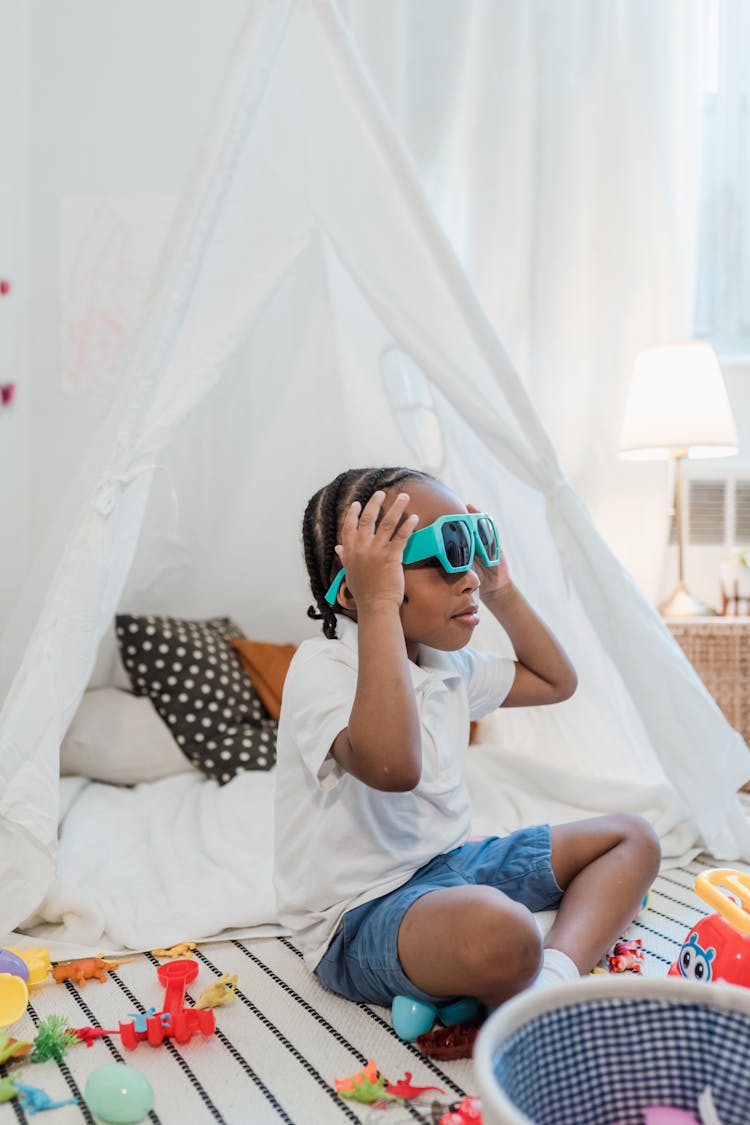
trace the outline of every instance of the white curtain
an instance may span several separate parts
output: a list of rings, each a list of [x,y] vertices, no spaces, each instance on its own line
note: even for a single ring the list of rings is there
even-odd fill
[[[673,577],[666,568],[666,536],[670,486],[664,465],[621,463],[617,446],[629,375],[639,348],[691,336],[694,298],[703,88],[705,0],[565,0],[475,0],[461,4],[439,0],[340,0],[340,7],[366,65],[414,161],[433,206],[532,397],[569,477],[612,549],[653,599],[660,595]]]

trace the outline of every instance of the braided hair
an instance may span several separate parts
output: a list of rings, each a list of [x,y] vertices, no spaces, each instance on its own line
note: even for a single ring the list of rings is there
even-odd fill
[[[341,611],[338,605],[330,606],[325,600],[325,595],[341,563],[333,550],[340,540],[339,531],[347,510],[357,500],[364,507],[375,491],[388,489],[410,478],[432,479],[429,475],[418,470],[391,467],[351,469],[341,473],[331,482],[315,493],[308,503],[303,517],[302,540],[312,595],[315,603],[307,609],[308,617],[323,621],[323,634],[330,639],[336,639],[336,614]]]

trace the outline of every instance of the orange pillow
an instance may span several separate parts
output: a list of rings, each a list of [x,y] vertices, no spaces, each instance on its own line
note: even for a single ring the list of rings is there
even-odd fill
[[[294,645],[252,641],[232,636],[230,640],[238,655],[244,670],[269,714],[273,719],[278,720],[280,713],[282,689],[291,660],[296,650]]]

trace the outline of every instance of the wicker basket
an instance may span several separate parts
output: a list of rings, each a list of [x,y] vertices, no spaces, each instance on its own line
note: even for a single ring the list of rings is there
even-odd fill
[[[716,618],[696,620],[673,619],[667,621],[669,629],[730,724],[750,743],[750,617],[744,618]],[[750,777],[750,760],[747,771]]]
[[[592,977],[577,984],[524,993],[497,1009],[481,1030],[475,1046],[474,1063],[486,1125],[643,1125],[643,1109],[659,1105],[683,1109],[698,1118],[698,1101],[708,1085],[723,1125],[746,1125],[750,1120],[750,989],[685,981]]]

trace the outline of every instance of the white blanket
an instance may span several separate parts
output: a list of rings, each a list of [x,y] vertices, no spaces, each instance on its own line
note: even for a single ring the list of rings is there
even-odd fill
[[[182,774],[129,788],[87,782],[77,778],[62,778],[60,842],[57,876],[45,899],[21,928],[35,940],[56,949],[62,942],[68,955],[76,951],[146,949],[189,940],[235,936],[286,932],[277,923],[271,868],[273,829],[273,773],[256,772],[239,775],[223,788],[197,774]]]
[[[241,774],[223,788],[197,774],[182,774],[128,789],[70,778],[62,780],[59,864],[56,879],[42,903],[20,929],[34,940],[73,956],[86,952],[140,950],[187,940],[211,940],[227,936],[280,934],[272,883],[273,771]],[[530,757],[501,750],[492,736],[488,743],[471,748],[468,781],[475,809],[474,830],[477,834],[506,833],[524,825],[544,822],[558,823],[605,812],[628,811],[644,813],[659,833],[669,866],[683,864],[700,850],[696,829],[680,811],[668,786],[582,776]]]

